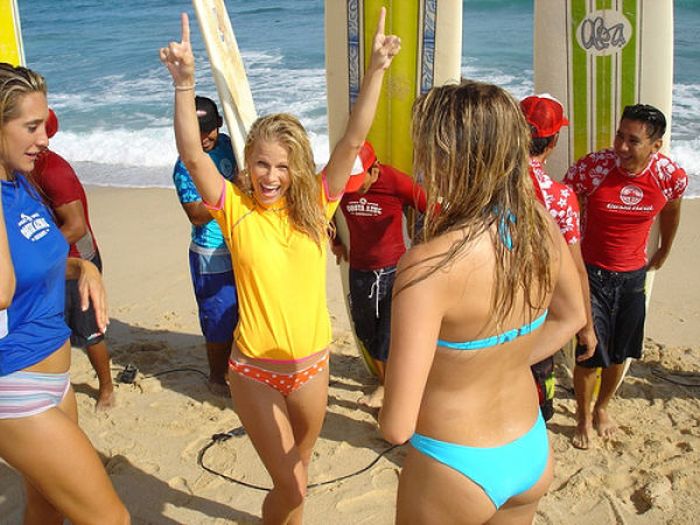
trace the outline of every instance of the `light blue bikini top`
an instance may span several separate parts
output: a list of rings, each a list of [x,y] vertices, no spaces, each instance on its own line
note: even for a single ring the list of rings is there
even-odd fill
[[[531,322],[521,327],[510,330],[501,334],[478,340],[462,342],[451,342],[438,339],[437,344],[439,346],[456,350],[475,350],[495,346],[512,341],[521,336],[529,334],[541,326],[544,322],[549,310],[545,310],[542,315]]]

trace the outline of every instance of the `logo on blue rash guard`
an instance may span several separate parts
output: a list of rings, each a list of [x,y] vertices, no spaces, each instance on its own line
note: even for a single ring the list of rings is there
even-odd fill
[[[33,242],[37,241],[44,237],[50,230],[50,225],[48,221],[37,212],[30,215],[22,214],[20,216],[20,220],[18,224],[20,231],[24,237]]]

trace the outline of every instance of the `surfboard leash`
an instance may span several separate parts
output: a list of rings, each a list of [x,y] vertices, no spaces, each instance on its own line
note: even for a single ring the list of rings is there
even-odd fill
[[[209,442],[199,451],[197,461],[199,466],[204,470],[210,473],[228,481],[250,489],[267,492],[271,491],[273,487],[265,487],[247,482],[227,475],[205,465],[204,460],[206,454],[209,449],[216,444],[226,441],[234,437],[240,437],[246,434],[245,430],[241,425],[226,432],[214,434]],[[314,483],[307,485],[307,489],[312,489],[327,485],[335,484],[359,475],[373,468],[379,461],[384,456],[393,450],[404,445],[392,445],[379,452],[377,456],[368,464],[364,467],[356,471],[328,480]]]
[[[207,466],[204,462],[205,455],[211,447],[218,443],[226,441],[234,437],[241,437],[246,435],[245,429],[241,425],[228,431],[214,434],[206,445],[198,452],[197,463],[204,470],[227,481],[255,490],[269,492],[272,488],[253,484],[227,475]],[[136,385],[140,380],[145,380],[172,373],[181,372],[195,372],[207,378],[206,373],[198,369],[187,367],[176,368],[138,377],[139,370],[133,363],[129,363],[118,373],[117,382]],[[379,452],[377,456],[366,466],[356,471],[328,480],[314,483],[307,485],[307,489],[312,489],[341,482],[366,472],[375,466],[383,456],[403,445],[392,445]]]
[[[692,382],[692,383],[680,381],[671,377],[674,374],[666,374],[652,367],[651,371],[652,375],[660,379],[670,383],[686,387],[696,388],[700,387],[700,382]],[[698,378],[698,374],[690,374],[687,378]]]

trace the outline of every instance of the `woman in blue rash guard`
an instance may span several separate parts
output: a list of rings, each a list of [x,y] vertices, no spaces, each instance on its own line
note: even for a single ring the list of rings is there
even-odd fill
[[[0,252],[0,457],[22,474],[26,492],[25,525],[62,524],[65,517],[74,523],[129,524],[129,516],[113,487],[95,450],[77,424],[77,407],[69,376],[70,358],[69,330],[63,319],[65,278],[78,279],[84,308],[93,300],[99,325],[104,332],[107,321],[104,291],[99,273],[91,263],[77,259],[67,259],[68,245],[38,193],[24,176],[33,169],[37,155],[48,145],[45,124],[48,113],[45,82],[41,76],[25,68],[0,63]]]

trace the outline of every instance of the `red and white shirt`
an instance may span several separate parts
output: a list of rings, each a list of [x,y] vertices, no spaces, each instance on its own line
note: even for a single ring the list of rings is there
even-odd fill
[[[580,242],[580,212],[578,203],[575,193],[567,186],[550,178],[545,171],[542,162],[530,158],[529,173],[533,183],[537,199],[544,205],[557,224],[568,245],[572,245]]]
[[[646,248],[650,230],[655,218],[668,202],[680,198],[687,187],[687,176],[685,171],[663,154],[655,153],[646,168],[638,174],[632,174],[620,168],[614,150],[610,149],[589,154],[581,159],[569,169],[564,178],[564,182],[572,187],[584,204],[582,252],[585,262],[613,271],[634,271],[647,265]]]

